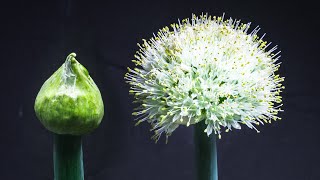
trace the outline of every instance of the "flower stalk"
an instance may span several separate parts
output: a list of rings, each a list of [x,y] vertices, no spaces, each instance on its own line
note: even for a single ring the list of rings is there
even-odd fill
[[[81,137],[82,136],[64,135],[54,134],[54,147],[53,151],[54,169],[54,180],[84,180],[83,154],[82,148]]]
[[[207,128],[205,124],[206,123],[202,122],[194,125],[194,136],[195,150],[196,170],[196,174],[197,180],[218,180],[218,174],[217,153],[217,145],[216,140],[217,138],[215,134],[211,134],[210,136],[207,136],[207,134],[203,133],[203,129]]]

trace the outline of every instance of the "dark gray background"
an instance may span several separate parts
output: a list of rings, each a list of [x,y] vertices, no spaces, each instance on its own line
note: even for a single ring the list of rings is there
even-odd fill
[[[148,38],[160,28],[196,13],[207,12],[212,15],[221,15],[225,12],[226,16],[241,19],[245,22],[252,21],[254,26],[261,25],[262,31],[267,33],[266,40],[272,41],[282,49],[282,60],[281,74],[286,77],[286,89],[283,95],[285,112],[280,114],[283,120],[260,128],[260,134],[246,128],[242,130],[224,134],[218,144],[219,157],[219,180],[319,180],[320,160],[319,156],[320,148],[318,125],[320,121],[318,117],[319,109],[319,18],[317,5],[310,0],[285,2],[212,0],[208,1],[110,1],[98,2],[92,1],[59,0],[55,1],[1,1],[0,55],[1,65],[1,95],[0,144],[0,180],[24,179],[29,180],[40,180],[53,179],[52,162],[52,134],[47,131],[35,117],[33,107],[35,98],[42,84],[64,61],[66,56],[73,51],[77,53],[77,58],[89,71],[101,91],[105,104],[105,114],[103,122],[95,132],[84,137],[84,145],[85,175],[87,180],[194,180],[194,170],[192,128],[179,128],[169,140],[169,144],[165,145],[164,138],[156,145],[150,139],[149,124],[134,127],[131,114],[133,106],[131,102],[133,98],[128,95],[128,88],[123,79],[126,66],[133,66],[131,60],[137,48],[136,44],[143,38]]]

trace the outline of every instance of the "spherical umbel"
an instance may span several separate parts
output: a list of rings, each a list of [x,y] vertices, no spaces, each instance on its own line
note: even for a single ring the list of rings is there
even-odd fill
[[[277,47],[269,48],[270,43],[268,43],[257,36],[258,27],[248,33],[250,23],[245,24],[233,19],[224,20],[224,17],[213,17],[206,15],[197,16],[193,15],[191,19],[185,19],[180,22],[171,25],[171,29],[166,27],[162,29],[148,41],[144,40],[142,44],[137,44],[140,48],[133,61],[137,67],[133,69],[128,68],[125,78],[130,85],[130,92],[140,105],[133,114],[137,116],[138,123],[148,121],[155,132],[156,141],[164,131],[168,137],[180,125],[189,125],[204,121],[207,126],[204,130],[209,136],[212,132],[220,136],[222,130],[228,131],[233,128],[240,129],[243,124],[258,131],[254,125],[268,123],[272,120],[280,119],[277,115],[280,110],[281,100],[280,92],[285,87],[280,83],[285,79],[276,73],[281,64],[277,62],[280,52],[274,53]]]
[[[88,133],[92,131],[99,126],[104,114],[104,107],[101,95],[99,90],[87,71],[75,58],[76,54],[72,52],[67,58],[65,62],[42,86],[36,98],[34,109],[38,118],[47,129],[55,133],[60,134],[80,135]]]

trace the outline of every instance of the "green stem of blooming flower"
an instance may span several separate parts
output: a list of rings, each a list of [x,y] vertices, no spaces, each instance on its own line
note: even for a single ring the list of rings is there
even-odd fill
[[[66,135],[62,135],[54,134],[54,145],[53,149],[54,167],[54,180],[84,180],[83,159],[82,145],[81,140],[81,136]]]
[[[198,123],[194,125],[195,129],[194,133],[195,149],[196,164],[197,176],[197,180],[218,180],[218,172],[217,157],[217,153],[216,136],[214,133],[212,134],[208,137],[206,133],[205,134],[204,129],[206,129],[206,125],[203,120],[203,122]]]

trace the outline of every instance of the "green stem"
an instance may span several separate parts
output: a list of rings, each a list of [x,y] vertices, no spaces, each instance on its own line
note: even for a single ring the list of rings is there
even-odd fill
[[[206,133],[203,131],[206,129],[206,125],[203,120],[203,122],[198,123],[194,125],[195,127],[194,137],[195,145],[195,151],[197,176],[197,180],[218,180],[218,174],[217,155],[216,136],[214,133],[212,134],[208,137]]]
[[[54,134],[54,147],[53,151],[54,165],[54,180],[84,180],[83,160],[83,156],[81,140],[81,136],[63,135]]]

